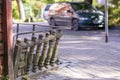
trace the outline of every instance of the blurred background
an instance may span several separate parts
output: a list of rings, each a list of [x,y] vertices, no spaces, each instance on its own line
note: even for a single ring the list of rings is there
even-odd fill
[[[43,13],[44,9],[47,4],[51,4],[55,2],[61,2],[65,1],[72,2],[78,2],[87,1],[89,2],[98,9],[104,12],[104,0],[12,0],[12,10],[13,22],[41,22],[45,21],[43,17]],[[108,0],[109,2],[109,26],[119,26],[120,24],[120,0]]]

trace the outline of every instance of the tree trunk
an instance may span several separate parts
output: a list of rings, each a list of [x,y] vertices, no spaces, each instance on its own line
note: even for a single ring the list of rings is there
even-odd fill
[[[18,7],[19,11],[20,19],[24,20],[25,19],[25,15],[24,8],[22,2],[22,0],[16,0],[17,2]]]
[[[85,0],[83,1],[91,4],[92,4],[93,0]]]

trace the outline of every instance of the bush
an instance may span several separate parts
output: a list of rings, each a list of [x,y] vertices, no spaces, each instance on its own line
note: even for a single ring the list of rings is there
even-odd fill
[[[115,8],[111,7],[108,9],[110,9],[109,12],[109,25],[116,26],[120,25],[120,6],[116,7],[113,7]]]
[[[108,17],[109,26],[116,26],[120,25],[120,5],[119,5],[115,7],[109,6],[108,14],[109,12]],[[98,8],[102,11],[104,12],[104,6],[102,6],[98,5],[97,8]]]
[[[36,18],[43,18],[41,17],[42,13],[42,9],[44,9],[45,3],[43,3],[40,1],[32,1],[34,2],[27,4],[29,3],[26,3],[23,5],[30,8],[30,11],[28,11],[27,16],[28,16],[26,20],[24,21],[28,21],[29,20],[29,16],[30,16],[35,20],[33,21],[39,20]],[[41,19],[40,20],[41,22]]]
[[[36,16],[41,16],[38,18],[41,18],[42,13],[42,9],[44,9],[45,3],[43,3],[40,1],[34,1],[30,2],[29,0],[23,0],[23,3],[25,12],[26,20],[24,21],[29,21],[29,16],[31,16],[34,20],[38,20],[34,18],[38,17]],[[18,5],[17,7],[17,2],[16,1],[12,1],[12,16],[16,21],[16,19],[20,19],[19,14]],[[40,21],[41,21],[41,20],[40,19]]]
[[[45,6],[45,3],[42,3],[41,1],[37,1],[32,4],[32,8],[34,15],[34,17],[39,16],[37,15],[41,16],[42,14],[42,12]]]
[[[12,17],[15,19],[19,19],[19,16],[18,7],[16,3],[16,1],[12,1]]]

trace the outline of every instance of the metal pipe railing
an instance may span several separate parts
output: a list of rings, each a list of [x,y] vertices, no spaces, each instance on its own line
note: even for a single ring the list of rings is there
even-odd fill
[[[44,27],[48,27],[51,28],[52,27],[48,25],[44,25],[33,23],[12,23],[17,25],[16,28],[15,32],[13,36],[13,47],[15,43],[15,42],[18,38],[20,35],[31,34],[33,35],[31,36],[35,36],[35,33],[46,32],[49,30],[40,31],[42,30],[38,31],[36,31],[36,26]],[[21,32],[20,29],[20,25],[32,25],[32,31],[26,32]],[[51,30],[52,29],[50,29],[50,30]],[[15,39],[16,39],[16,40],[15,41]]]

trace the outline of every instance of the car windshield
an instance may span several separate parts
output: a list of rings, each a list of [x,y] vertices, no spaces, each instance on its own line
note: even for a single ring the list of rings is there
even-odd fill
[[[92,5],[85,3],[71,3],[71,5],[73,9],[73,10],[77,11],[84,10],[96,10]]]
[[[46,6],[45,11],[48,11],[51,5],[50,4]]]

